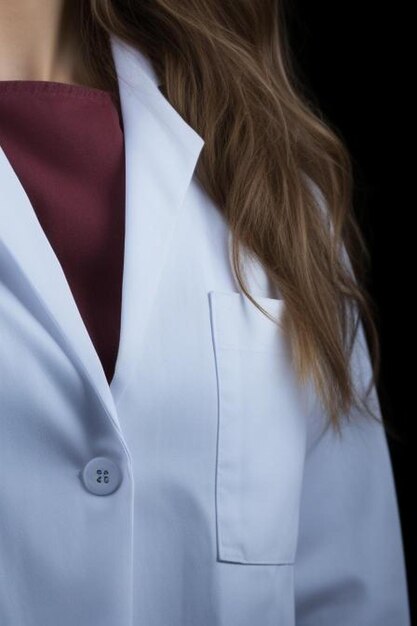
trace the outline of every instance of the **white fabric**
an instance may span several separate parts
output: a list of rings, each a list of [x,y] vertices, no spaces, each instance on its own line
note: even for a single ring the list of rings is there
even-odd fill
[[[126,142],[126,230],[120,346],[114,379],[109,387],[60,265],[3,150],[0,157],[0,626],[339,626],[409,626],[407,594],[398,511],[386,438],[380,426],[360,416],[347,423],[341,441],[330,431],[320,435],[323,418],[312,390],[298,387],[281,330],[240,294],[230,264],[230,233],[223,217],[192,176],[204,142],[164,98],[149,60],[113,36],[112,47],[118,75]],[[124,477],[118,490],[106,496],[94,495],[83,486],[80,473],[90,460],[101,455],[119,466]],[[252,295],[274,316],[281,316],[286,304],[271,288],[261,267],[247,264]],[[366,377],[369,357],[358,341],[356,353],[360,381]]]

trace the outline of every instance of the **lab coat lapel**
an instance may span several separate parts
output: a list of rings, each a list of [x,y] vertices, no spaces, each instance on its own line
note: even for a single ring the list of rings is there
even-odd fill
[[[5,153],[0,145],[0,241],[28,282],[30,293],[46,310],[51,324],[63,340],[61,345],[91,385],[117,429],[121,429],[115,402],[128,382],[134,361],[140,358],[139,350],[154,301],[159,279],[174,233],[182,202],[204,141],[181,117],[159,91],[155,74],[147,58],[115,37],[111,37],[111,45],[118,77],[125,139],[126,181],[124,268],[122,294],[122,314],[119,349],[114,377],[109,387],[103,368],[76,304],[60,263],[36,216],[34,209]]]
[[[56,337],[56,330],[61,340],[60,344],[67,354],[82,371],[101,399],[111,418],[118,428],[118,422],[113,399],[101,363],[82,319],[61,265],[42,228],[31,203],[22,185],[4,151],[0,145],[0,187],[1,191],[0,210],[0,241],[15,264],[7,264],[7,271],[22,273],[27,283],[28,291],[28,302],[33,301],[35,307],[38,302],[45,308],[48,315],[49,332]],[[10,285],[14,282],[11,275]]]
[[[111,386],[116,402],[130,380],[133,365],[140,357],[141,346],[154,303],[159,281],[183,206],[183,200],[193,174],[204,140],[192,129],[169,103],[159,90],[157,77],[148,59],[133,48],[127,46],[114,35],[111,40],[113,54],[118,76],[125,136],[126,174],[126,241],[121,332],[118,359],[116,370]]]

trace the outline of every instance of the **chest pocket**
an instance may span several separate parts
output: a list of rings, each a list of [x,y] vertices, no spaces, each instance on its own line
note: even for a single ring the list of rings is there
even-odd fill
[[[281,329],[261,312],[242,293],[211,291],[209,295],[211,327],[216,364],[218,397],[218,442],[216,464],[216,512],[218,560],[223,561],[252,564],[293,564],[295,556],[305,448],[305,412],[302,395],[290,367],[289,356]],[[282,317],[284,300],[254,296],[261,306],[276,318]]]

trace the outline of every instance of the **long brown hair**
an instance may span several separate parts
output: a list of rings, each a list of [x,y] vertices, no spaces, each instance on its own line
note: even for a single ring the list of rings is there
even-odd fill
[[[91,73],[116,90],[117,81],[107,36],[112,33],[139,49],[150,58],[160,80],[164,95],[182,116],[206,141],[196,169],[196,176],[205,190],[224,213],[231,230],[233,269],[242,291],[263,312],[267,314],[247,290],[241,268],[241,249],[245,249],[259,260],[286,303],[282,325],[290,338],[295,368],[301,382],[313,381],[332,425],[339,431],[341,417],[355,406],[367,407],[365,399],[356,392],[350,369],[351,350],[357,333],[359,318],[363,321],[370,351],[372,375],[367,391],[376,381],[379,364],[379,342],[372,302],[363,284],[369,254],[352,208],[353,182],[351,159],[342,139],[312,102],[297,77],[285,32],[282,1],[273,0],[157,0],[79,0],[78,13],[84,48],[84,59]],[[352,265],[346,264],[345,252]]]

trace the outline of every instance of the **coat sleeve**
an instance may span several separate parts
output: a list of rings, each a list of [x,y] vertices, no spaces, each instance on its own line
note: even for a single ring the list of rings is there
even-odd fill
[[[300,508],[299,532],[294,572],[296,626],[409,626],[410,621],[403,545],[393,472],[384,427],[359,409],[352,410],[348,419],[344,418],[340,436],[332,428],[324,429],[325,417],[318,405],[311,416]],[[351,359],[353,379],[361,394],[365,392],[371,377],[370,357],[362,323],[360,322]],[[367,400],[375,413],[382,421],[380,405],[374,385]]]

